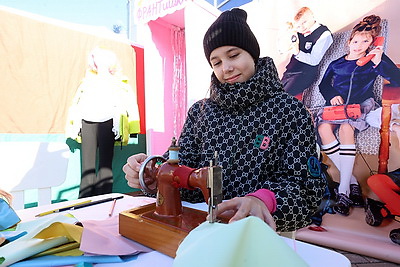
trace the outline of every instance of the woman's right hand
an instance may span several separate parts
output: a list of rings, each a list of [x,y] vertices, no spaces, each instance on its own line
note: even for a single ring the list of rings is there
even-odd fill
[[[123,166],[122,170],[123,170],[125,174],[125,178],[127,181],[127,183],[130,187],[135,188],[141,189],[141,187],[139,181],[139,172],[141,165],[146,159],[148,156],[143,153],[139,153],[141,154],[136,154],[131,156],[127,159],[127,163]]]
[[[334,97],[330,100],[330,104],[334,106],[340,105],[344,104],[344,101],[342,97],[340,96],[336,96]]]
[[[383,46],[377,46],[377,47],[370,51],[369,54],[373,54],[375,55],[371,60],[374,64],[376,66],[381,62],[383,51]]]

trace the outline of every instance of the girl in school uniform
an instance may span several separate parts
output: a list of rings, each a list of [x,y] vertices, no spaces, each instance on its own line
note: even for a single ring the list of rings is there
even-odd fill
[[[356,178],[352,174],[356,155],[355,136],[356,132],[365,130],[369,126],[365,119],[367,114],[374,109],[376,104],[374,98],[373,85],[376,78],[379,75],[390,81],[394,86],[400,86],[400,71],[387,55],[383,54],[382,45],[372,49],[376,37],[380,34],[381,28],[380,24],[381,20],[379,16],[371,15],[366,17],[355,26],[352,31],[348,42],[349,48],[348,54],[334,61],[329,65],[319,86],[320,91],[326,101],[326,106],[333,106],[347,104],[360,104],[361,116],[357,119],[327,120],[322,119],[323,112],[319,113],[316,119],[319,134],[322,145],[322,150],[332,161],[340,171],[340,183],[337,189],[337,203],[333,208],[335,212],[346,216],[349,214],[351,206],[364,206],[364,202],[361,190]],[[376,55],[369,62],[362,66],[357,66],[356,61],[368,54],[372,54]],[[337,129],[339,137],[337,140],[335,133]]]

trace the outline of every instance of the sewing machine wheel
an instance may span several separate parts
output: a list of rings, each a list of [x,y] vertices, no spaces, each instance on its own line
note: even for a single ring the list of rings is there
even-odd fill
[[[150,194],[156,194],[157,192],[157,181],[156,176],[158,168],[155,166],[161,164],[165,162],[166,160],[164,157],[160,156],[150,156],[143,162],[140,168],[139,173],[139,182],[141,186],[143,191]],[[151,168],[147,168],[147,164],[151,161]],[[145,177],[145,173],[146,175],[146,180]]]

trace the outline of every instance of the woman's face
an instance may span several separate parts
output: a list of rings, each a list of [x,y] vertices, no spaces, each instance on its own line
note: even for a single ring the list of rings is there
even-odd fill
[[[247,51],[242,49],[235,46],[222,46],[212,51],[210,55],[210,59],[211,65],[215,75],[220,82],[221,83],[227,83],[231,84],[240,82],[244,82],[250,79],[254,75],[255,71],[255,63],[253,58]]]
[[[353,38],[349,41],[349,46],[350,50],[349,55],[354,58],[358,58],[364,56],[367,50],[371,44],[373,40],[372,36],[370,34],[362,33],[356,33]]]

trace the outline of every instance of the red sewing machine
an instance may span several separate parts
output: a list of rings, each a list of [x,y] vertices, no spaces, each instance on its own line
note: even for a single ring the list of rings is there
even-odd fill
[[[348,105],[328,106],[324,107],[324,110],[322,115],[322,119],[325,120],[338,120],[351,119],[355,120],[359,118],[361,115],[361,109],[359,104],[350,104],[352,105]]]
[[[174,258],[176,251],[181,242],[191,230],[195,228],[207,219],[210,223],[217,221],[216,212],[217,206],[222,200],[222,171],[221,167],[217,165],[216,157],[210,161],[210,166],[198,169],[195,169],[179,164],[178,154],[179,148],[176,144],[176,139],[173,137],[171,146],[169,148],[169,159],[167,160],[161,156],[152,156],[146,159],[141,166],[139,173],[139,181],[144,192],[157,195],[156,203],[143,206],[120,213],[119,218],[119,230],[120,234],[126,237]],[[180,195],[180,188],[184,188],[192,190],[198,188],[202,191],[204,198],[208,204],[209,209],[208,213],[206,212],[182,206]],[[225,223],[227,219],[217,218]]]

